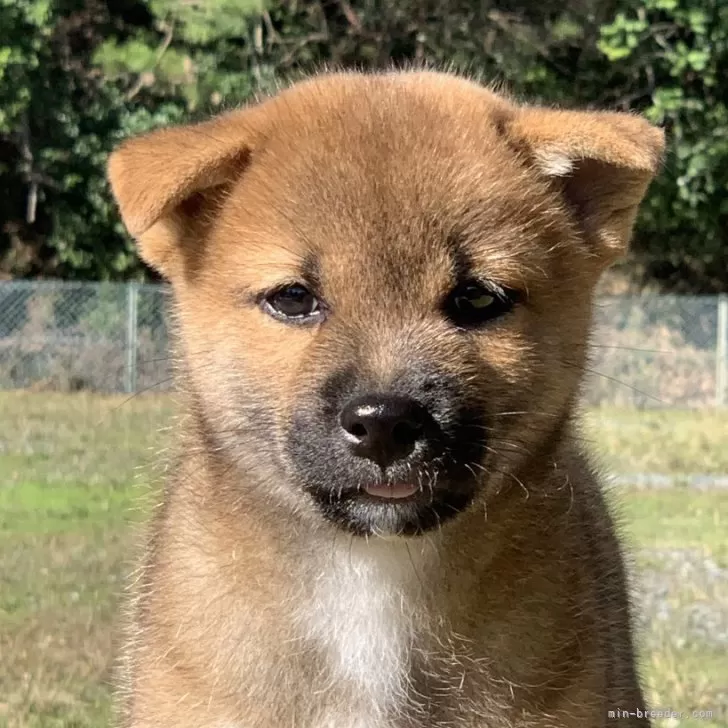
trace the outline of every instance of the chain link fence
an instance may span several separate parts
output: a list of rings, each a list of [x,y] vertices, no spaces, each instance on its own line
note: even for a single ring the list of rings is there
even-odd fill
[[[11,281],[0,283],[0,389],[23,388],[74,390],[84,389],[112,393],[160,392],[173,388],[169,353],[169,339],[166,318],[169,289],[163,286],[131,284]],[[586,403],[598,406],[703,408],[728,405],[728,296],[642,296],[601,298],[597,305],[593,355],[585,389]]]
[[[137,284],[9,281],[0,283],[0,389],[28,388],[72,391],[89,390],[110,393],[136,393],[147,390],[164,391],[172,387],[169,354],[169,339],[166,318],[169,290],[163,286]]]

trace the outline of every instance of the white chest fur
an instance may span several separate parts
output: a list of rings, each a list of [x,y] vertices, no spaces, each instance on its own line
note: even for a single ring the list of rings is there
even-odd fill
[[[312,584],[311,598],[299,606],[299,624],[306,638],[317,642],[328,656],[330,683],[321,687],[322,716],[319,728],[387,728],[406,705],[412,648],[426,621],[424,602],[428,581],[437,555],[433,541],[392,539],[368,539],[338,537],[339,545],[321,561]],[[333,706],[326,697],[330,690],[335,694],[351,695],[351,704]],[[349,688],[342,691],[335,689],[342,684]]]

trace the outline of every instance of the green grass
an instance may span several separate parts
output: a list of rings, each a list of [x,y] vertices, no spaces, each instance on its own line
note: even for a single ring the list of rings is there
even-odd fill
[[[715,567],[728,569],[728,494],[718,491],[696,492],[685,489],[666,491],[629,491],[618,494],[619,510],[624,521],[626,542],[636,555],[635,602],[641,605],[642,628],[640,632],[647,701],[655,708],[689,711],[698,710],[713,711],[714,719],[684,719],[679,722],[680,728],[716,727],[728,725],[728,579],[724,570],[722,579],[713,577]],[[655,726],[674,728],[678,724],[656,721]],[[662,589],[661,599],[654,599]]]
[[[70,395],[54,393],[0,392],[0,423],[2,430],[0,441],[0,469],[6,482],[12,484],[33,482],[42,485],[71,485],[115,487],[127,488],[138,470],[151,462],[162,441],[157,435],[160,429],[171,427],[175,407],[170,397],[149,395],[129,398],[122,396],[104,397],[85,393]]]
[[[174,406],[167,397],[128,398],[38,393],[4,392],[0,394],[0,684],[0,726],[31,728],[107,726],[111,720],[110,679],[120,597],[133,546],[130,524],[141,516],[137,503],[144,500],[144,484],[158,479],[151,464],[165,437],[156,434],[171,423]]]
[[[152,466],[167,436],[158,431],[173,424],[174,406],[166,396],[104,397],[82,394],[0,392],[0,726],[10,728],[63,727],[88,728],[108,725],[111,719],[110,681],[123,579],[134,553],[132,523],[143,516],[145,484],[159,481],[160,471]],[[689,711],[700,709],[716,711],[714,720],[680,721],[681,728],[715,728],[728,723],[728,653],[694,628],[690,610],[704,604],[717,613],[728,614],[726,582],[713,582],[700,566],[707,559],[728,568],[726,533],[728,498],[721,493],[675,490],[618,493],[628,538],[637,550],[638,586],[645,578],[668,588],[669,617],[663,621],[652,615],[648,603],[643,612],[651,618],[644,631],[644,662],[649,698],[653,706]],[[597,445],[608,468],[623,472],[728,473],[728,414],[684,412],[638,413],[611,410],[591,412],[586,435]],[[690,557],[677,570],[664,553],[672,550]],[[685,564],[698,564],[683,574]],[[658,721],[660,728],[675,727]]]
[[[629,535],[634,543],[643,549],[663,551],[673,548],[687,549],[714,560],[723,567],[728,568],[728,492],[705,491],[699,492],[684,488],[676,488],[664,491],[646,491],[621,493],[619,497],[621,510],[628,526]]]
[[[672,475],[699,474],[728,475],[728,410],[619,410],[608,408],[588,410],[584,419],[584,433],[611,472],[620,474],[653,473]]]

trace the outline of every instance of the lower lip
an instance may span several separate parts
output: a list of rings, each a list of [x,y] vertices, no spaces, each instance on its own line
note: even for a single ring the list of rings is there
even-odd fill
[[[363,489],[369,495],[382,500],[396,500],[410,497],[415,494],[418,490],[417,486],[406,484],[396,484],[392,485],[384,485],[368,486]]]

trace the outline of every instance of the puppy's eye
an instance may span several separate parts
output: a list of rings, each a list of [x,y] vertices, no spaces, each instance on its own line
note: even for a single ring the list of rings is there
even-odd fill
[[[494,295],[474,285],[466,287],[463,291],[457,293],[454,297],[454,303],[457,308],[462,311],[468,311],[473,310],[482,311],[496,302],[496,299]]]
[[[297,323],[312,323],[321,319],[323,311],[319,301],[305,286],[295,284],[277,290],[267,296],[263,300],[263,309],[275,318]]]
[[[444,308],[446,316],[459,326],[468,327],[476,326],[490,320],[507,312],[513,307],[514,301],[505,291],[488,288],[476,281],[466,281],[455,287],[446,300]]]

